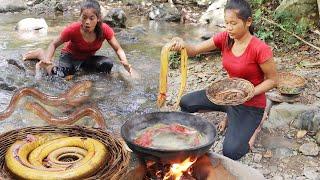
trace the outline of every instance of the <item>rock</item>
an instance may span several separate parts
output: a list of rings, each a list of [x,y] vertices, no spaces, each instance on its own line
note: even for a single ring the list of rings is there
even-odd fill
[[[13,91],[17,89],[15,86],[11,86],[6,83],[2,82],[0,82],[0,89],[8,91]]]
[[[290,157],[294,155],[293,152],[294,151],[288,148],[278,148],[276,149],[275,150],[274,157],[277,158],[282,159],[288,157]]]
[[[243,164],[238,161],[235,161],[228,158],[219,154],[213,152],[209,154],[210,156],[208,157],[213,158],[219,158],[224,167],[232,174],[238,178],[236,179],[243,180],[263,180],[265,179],[261,173],[257,170],[253,168]]]
[[[17,60],[13,59],[7,59],[7,63],[17,67],[19,69],[23,71],[25,71],[25,70],[24,66],[20,64]]]
[[[116,33],[117,37],[117,40],[122,43],[127,44],[133,43],[137,43],[139,40],[136,34],[129,32],[125,29],[122,30]]]
[[[149,19],[152,20],[161,20],[173,22],[180,22],[181,18],[181,13],[176,7],[172,6],[168,3],[164,4],[162,4],[158,6],[152,6],[149,13]]]
[[[215,75],[211,75],[208,79],[207,82],[210,83],[214,81],[216,77]]]
[[[255,161],[253,162],[259,163],[261,161],[262,157],[262,155],[260,154],[255,154],[253,160]]]
[[[271,171],[268,169],[266,168],[262,168],[264,169],[260,169],[260,172],[265,176],[270,175]]]
[[[203,15],[200,17],[199,22],[203,24],[210,24],[220,26],[224,26],[224,7],[227,1],[228,0],[216,0],[216,1],[212,3]]]
[[[206,34],[202,36],[201,37],[202,40],[207,40],[211,38],[213,38],[211,37],[215,34],[213,33],[209,33],[207,34]]]
[[[294,179],[293,176],[294,175],[285,174],[283,175],[284,179],[285,180],[290,180]]]
[[[27,6],[23,0],[0,0],[0,13],[11,12],[19,12],[24,10],[27,9]]]
[[[33,4],[39,4],[44,2],[46,0],[34,0]]]
[[[283,0],[276,10],[275,13],[280,15],[283,14],[288,14],[293,15],[295,19],[299,20],[303,18],[308,18],[309,15],[315,13],[317,14],[318,13],[317,6],[317,0]]]
[[[115,27],[126,28],[126,23],[127,17],[125,13],[122,9],[118,8],[113,8],[115,9],[111,9],[103,19],[103,23],[104,22],[111,26],[111,27]]]
[[[307,178],[303,176],[299,176],[294,179],[296,180],[307,180]]]
[[[316,113],[312,121],[313,123],[313,129],[312,130],[316,131],[320,130],[320,108]]]
[[[269,168],[272,173],[277,172],[278,168],[276,165],[272,165],[270,166],[269,167]]]
[[[302,124],[301,119],[297,118],[298,116],[304,112],[309,111],[313,111],[317,109],[317,107],[300,104],[294,104],[282,103],[278,105],[275,105],[272,107],[270,112],[268,121],[264,121],[263,127],[271,129],[286,127],[294,120],[294,124]]]
[[[307,131],[305,130],[301,130],[297,132],[297,138],[303,138],[307,133]]]
[[[293,140],[282,137],[276,136],[269,136],[262,138],[261,142],[263,146],[264,147],[269,150],[282,149],[280,148],[294,149],[298,149],[299,147],[299,145]],[[275,155],[274,153],[273,156]]]
[[[309,110],[302,113],[297,117],[295,122],[293,123],[294,127],[301,129],[304,129],[309,131],[313,131],[315,132],[319,130],[320,128],[320,113],[319,109],[314,109],[316,110]]]
[[[129,28],[130,32],[134,33],[136,36],[141,35],[147,35],[148,33],[146,29],[143,25],[137,25]]]
[[[271,179],[274,180],[283,180],[283,177],[280,175],[276,175]]]
[[[270,158],[274,155],[273,154],[271,150],[267,150],[263,155],[264,158]]]
[[[65,0],[64,3],[60,2],[60,0],[36,0],[33,4],[33,5],[28,9],[35,14],[40,15],[46,14],[47,15],[54,15],[56,11],[60,11],[58,12],[64,11],[68,11],[68,7]]]
[[[318,5],[318,14],[320,18],[320,0],[317,0],[317,5]],[[319,20],[320,21],[320,20]],[[320,22],[319,22],[320,23]],[[319,25],[319,24],[318,24]]]
[[[195,68],[194,72],[198,73],[196,72],[201,72],[202,68],[202,65],[200,64],[196,65]]]
[[[54,10],[57,12],[64,12],[65,9],[63,4],[59,2],[57,2],[54,7]]]
[[[314,180],[319,180],[320,178],[320,173],[316,171],[318,170],[317,169],[313,167],[304,167],[304,168],[303,172],[305,176],[309,179]]]
[[[43,31],[47,32],[48,28],[48,26],[45,20],[46,19],[40,18],[27,18],[20,20],[17,24],[14,30],[20,31],[18,32],[29,31]]]
[[[212,3],[212,0],[196,0],[196,3],[200,6],[206,6]]]
[[[219,142],[216,142],[213,150],[215,152],[221,152],[223,148],[223,145],[221,141],[217,141]]]
[[[317,143],[320,145],[320,131],[318,131],[315,137]]]
[[[264,167],[262,165],[257,163],[253,163],[252,166],[253,167],[256,169],[260,169]]]
[[[39,37],[42,37],[47,35],[48,30],[48,26],[44,18],[26,18],[21,20],[17,23],[17,24],[15,28],[16,31],[18,31],[18,34],[20,38],[25,39],[39,39]]]
[[[309,156],[317,156],[319,153],[319,148],[317,144],[312,142],[308,142],[310,143],[306,143],[300,146],[299,151],[303,153],[304,155]]]

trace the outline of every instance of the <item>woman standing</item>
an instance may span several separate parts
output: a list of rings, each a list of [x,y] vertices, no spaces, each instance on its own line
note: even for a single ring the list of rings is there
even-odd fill
[[[254,91],[254,97],[243,104],[235,106],[225,106],[217,105],[209,101],[204,90],[193,92],[182,97],[180,104],[181,110],[192,113],[196,112],[211,111],[221,111],[227,113],[227,120],[219,124],[222,129],[228,124],[223,145],[223,154],[228,157],[235,160],[239,159],[247,153],[250,149],[249,142],[251,138],[251,145],[254,140],[253,134],[261,122],[266,104],[266,99],[265,92],[275,87],[277,82],[277,73],[272,51],[265,43],[253,35],[252,20],[252,15],[250,6],[248,2],[244,0],[229,0],[226,5],[225,10],[225,19],[226,31],[218,34],[206,41],[196,45],[187,44],[180,38],[174,38],[171,50],[178,51],[185,47],[189,56],[194,56],[198,54],[216,49],[221,50],[223,67],[228,73],[229,77],[236,77],[245,79],[249,81],[255,86]]]

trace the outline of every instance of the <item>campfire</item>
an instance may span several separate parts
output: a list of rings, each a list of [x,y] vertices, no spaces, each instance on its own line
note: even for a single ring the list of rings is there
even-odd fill
[[[144,162],[129,172],[127,178],[137,180],[189,180],[204,179],[210,174],[200,174],[206,171],[201,171],[207,167],[198,166],[200,165],[195,163],[202,158],[196,159],[190,157],[180,163],[176,163],[170,164],[157,161],[145,160],[140,162]],[[228,172],[220,162],[220,159],[212,159],[211,164],[210,179],[217,180],[235,180],[234,176]]]
[[[181,163],[176,163],[171,165],[170,170],[165,176],[164,179],[165,180],[171,179],[171,177],[174,177],[175,180],[180,180],[181,177],[184,173],[185,172],[190,175],[191,175],[191,169],[189,168],[196,160],[196,159],[192,161],[191,158],[187,158],[186,160]]]
[[[139,180],[145,179],[160,180],[171,180],[192,179],[196,179],[194,174],[199,175],[198,171],[202,171],[202,167],[199,168],[203,159],[207,159],[208,169],[210,169],[210,162],[209,158],[201,158],[206,156],[201,156],[208,152],[215,140],[216,132],[216,128],[210,123],[197,116],[188,113],[178,112],[155,112],[136,116],[121,126],[121,134],[128,147],[139,157],[140,165],[131,170],[126,177],[126,179]],[[193,170],[197,168],[197,172]]]
[[[188,158],[181,163],[168,164],[164,164],[159,162],[151,161],[147,161],[146,164],[146,172],[145,179],[149,179],[166,180],[179,180],[183,177],[192,177],[192,164],[197,161],[195,160],[197,159],[192,160],[192,158]],[[185,178],[184,178],[182,179],[187,179]],[[195,179],[193,178],[192,178],[190,179]]]

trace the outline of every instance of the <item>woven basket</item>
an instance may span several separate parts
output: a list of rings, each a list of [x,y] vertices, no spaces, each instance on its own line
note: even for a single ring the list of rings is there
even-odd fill
[[[64,134],[70,136],[76,136],[89,137],[98,140],[105,145],[110,155],[106,160],[105,166],[100,169],[96,174],[86,179],[90,179],[94,180],[99,179],[119,179],[126,174],[129,163],[130,157],[129,153],[125,148],[124,144],[119,140],[113,137],[113,135],[107,132],[102,130],[89,127],[66,125],[64,126],[52,126],[30,127],[13,130],[1,135],[0,136],[0,167],[1,165],[0,174],[0,179],[14,179],[10,174],[5,165],[5,155],[7,150],[15,141],[25,139],[27,134],[35,134],[33,135],[44,133],[55,133]]]
[[[252,98],[254,94],[254,87],[252,83],[244,79],[238,78],[226,78],[221,80],[214,82],[209,86],[208,86],[206,90],[206,94],[209,100],[215,104],[220,105],[237,105],[242,104]]]
[[[303,90],[305,85],[306,85],[306,80],[302,77],[298,75],[290,73],[291,72],[280,72],[282,73],[278,73],[278,84],[277,89],[281,94],[294,95],[300,94]]]

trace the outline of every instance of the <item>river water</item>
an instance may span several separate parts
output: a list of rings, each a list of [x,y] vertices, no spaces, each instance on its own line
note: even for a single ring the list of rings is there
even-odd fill
[[[161,47],[173,37],[179,36],[192,42],[199,41],[201,36],[208,33],[210,28],[196,25],[182,25],[174,23],[150,21],[140,17],[129,18],[128,23],[128,28],[124,30],[118,30],[116,36],[121,45],[126,53],[128,60],[138,74],[140,78],[131,78],[119,63],[113,50],[106,42],[101,50],[96,53],[114,58],[115,65],[110,76],[102,73],[83,73],[74,77],[72,80],[68,81],[64,79],[46,76],[39,79],[35,78],[34,66],[35,62],[22,62],[21,58],[22,54],[30,50],[38,48],[46,48],[52,39],[57,36],[64,26],[77,19],[68,17],[45,17],[47,23],[49,27],[47,35],[17,33],[14,29],[18,21],[27,17],[24,15],[0,15],[0,82],[1,86],[0,93],[0,112],[4,110],[8,105],[12,96],[19,88],[26,87],[35,87],[45,93],[52,95],[57,95],[64,92],[72,86],[75,82],[87,79],[93,82],[93,86],[92,95],[87,103],[92,103],[97,105],[102,112],[105,118],[109,129],[118,132],[122,124],[131,117],[136,114],[156,111],[160,111],[156,106],[156,100],[158,89],[160,62],[160,55]],[[35,101],[35,99],[27,97],[22,99],[11,116],[0,123],[0,133],[28,126],[32,126],[45,125],[46,123],[24,108],[24,104],[28,101]],[[45,106],[49,111],[58,116],[67,116],[71,111],[65,112],[58,108]],[[93,124],[89,118],[84,118],[76,124],[93,126]],[[16,66],[8,63],[7,59],[13,59],[24,68],[19,68]],[[57,58],[60,50],[56,50],[55,57]]]

